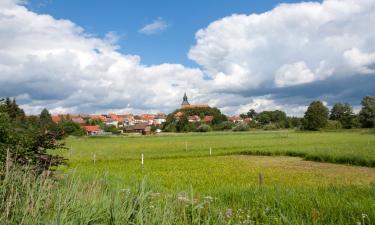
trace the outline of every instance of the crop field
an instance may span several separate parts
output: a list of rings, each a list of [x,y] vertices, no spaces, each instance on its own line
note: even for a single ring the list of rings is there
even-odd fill
[[[151,136],[147,137],[112,137],[68,138],[65,144],[71,149],[58,152],[69,159],[69,165],[61,167],[62,174],[73,174],[87,183],[104,178],[112,191],[131,190],[143,181],[147,184],[151,193],[160,196],[174,195],[181,199],[189,197],[198,201],[208,198],[213,199],[212,206],[223,212],[230,211],[240,222],[251,216],[251,221],[261,221],[271,224],[357,224],[375,224],[375,135],[368,131],[342,132],[281,132],[211,133]],[[144,154],[144,165],[141,165],[141,154]]]

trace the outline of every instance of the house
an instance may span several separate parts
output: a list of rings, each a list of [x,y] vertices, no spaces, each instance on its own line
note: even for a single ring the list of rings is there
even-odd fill
[[[100,128],[99,126],[82,126],[82,128],[86,133],[88,135],[94,136],[103,133],[103,132]]]
[[[103,122],[106,122],[107,120],[107,118],[105,116],[101,115],[89,115],[89,118],[92,119],[99,119]]]
[[[52,115],[51,117],[53,122],[57,124],[58,123],[61,121],[62,117],[61,115]]]
[[[81,124],[85,124],[85,121],[82,117],[78,116],[74,116],[70,118],[72,119],[71,120],[76,123]]]
[[[112,118],[109,118],[103,123],[107,126],[115,126],[117,129],[119,126],[119,121],[111,119]]]
[[[128,126],[124,126],[123,131],[126,133],[131,133],[135,132],[134,129],[135,125],[132,125]]]
[[[151,134],[151,127],[148,122],[143,122],[145,123],[139,123],[135,125],[133,129],[135,131],[133,132],[137,132],[140,133],[144,135],[148,135]]]
[[[214,117],[215,116],[205,116],[203,120],[203,122],[207,123],[211,123],[213,121]]]
[[[189,116],[188,119],[189,122],[192,123],[200,122],[201,120],[199,116],[197,115],[191,115],[193,116]]]
[[[166,115],[164,113],[160,113],[156,115],[153,120],[153,124],[158,125],[160,125],[166,122]]]
[[[244,120],[239,116],[230,116],[232,117],[227,117],[228,120],[235,123],[242,123]]]

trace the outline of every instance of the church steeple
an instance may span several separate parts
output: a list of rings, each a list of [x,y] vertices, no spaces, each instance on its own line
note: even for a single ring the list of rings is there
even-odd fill
[[[183,98],[183,101],[181,105],[181,108],[185,108],[183,107],[188,106],[191,104],[188,102],[188,98],[185,91]]]

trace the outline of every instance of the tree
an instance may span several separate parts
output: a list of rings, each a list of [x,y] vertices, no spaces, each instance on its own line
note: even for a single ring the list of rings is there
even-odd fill
[[[4,102],[0,102],[0,167],[5,165],[7,157],[11,159],[12,163],[20,165],[30,165],[36,172],[40,173],[44,170],[62,163],[63,159],[58,156],[50,155],[47,150],[62,148],[62,144],[56,141],[59,134],[49,130],[41,129],[39,125],[39,117],[32,116],[28,117],[24,116],[23,110],[19,108],[15,101],[6,101]],[[21,116],[22,120],[18,120]]]
[[[47,109],[43,109],[39,117],[39,121],[40,127],[45,128],[46,128],[50,127],[54,125],[54,121],[53,123],[52,118],[48,110]]]
[[[343,104],[344,103],[336,103],[331,110],[330,115],[330,120],[333,120],[338,121],[341,123],[342,127],[347,129],[352,128],[352,122],[354,118],[354,115],[352,107],[347,103]]]
[[[309,106],[304,116],[304,128],[308,130],[317,130],[325,127],[328,121],[328,117],[329,111],[327,107],[325,107],[321,101],[313,101]]]
[[[359,114],[359,120],[363,128],[371,128],[375,127],[375,96],[367,96],[363,98],[361,102],[362,106],[362,108]]]
[[[11,100],[8,96],[5,100],[1,101],[0,110],[1,111],[7,114],[12,121],[19,120],[21,120],[25,118],[25,114],[23,110],[18,106],[15,99]]]
[[[271,123],[275,125],[278,128],[288,128],[290,127],[288,118],[287,117],[285,112],[278,110],[274,110],[276,111],[264,111],[258,114],[257,113],[256,120],[264,126],[265,125],[267,125]]]
[[[255,118],[257,114],[255,110],[254,109],[250,109],[247,113],[247,117],[250,118],[254,119]]]

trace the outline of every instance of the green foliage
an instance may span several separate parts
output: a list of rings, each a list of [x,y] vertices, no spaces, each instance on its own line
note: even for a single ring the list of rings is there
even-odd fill
[[[263,126],[264,131],[265,130],[275,130],[280,128],[276,125],[277,124],[272,123],[270,123]]]
[[[0,169],[10,162],[21,165],[30,165],[39,173],[51,167],[59,164],[63,161],[61,157],[49,155],[47,151],[51,149],[61,148],[63,146],[56,141],[62,137],[62,135],[56,127],[52,127],[51,124],[47,125],[38,117],[28,117],[24,116],[23,112],[14,101],[10,103],[11,107],[8,106],[9,102],[5,100],[5,103],[0,104]],[[10,112],[9,108],[13,109]]]
[[[121,133],[121,131],[113,125],[108,125],[110,126],[102,126],[103,130],[106,132],[111,132],[113,134],[117,135]]]
[[[289,119],[290,126],[293,128],[301,128],[302,124],[302,118],[295,117],[291,117],[287,119]]]
[[[234,122],[230,121],[225,121],[221,122],[221,123],[214,126],[213,129],[219,131],[230,130],[235,126]]]
[[[375,127],[375,96],[367,96],[363,98],[361,102],[362,106],[362,108],[359,114],[359,120],[361,123],[363,128],[371,128]]]
[[[265,127],[265,125],[274,124],[270,126],[272,127],[279,128],[288,128],[290,127],[288,118],[287,117],[285,112],[278,110],[274,110],[276,111],[264,111],[258,114],[257,113],[256,120]]]
[[[58,127],[62,130],[63,130],[65,136],[73,135],[74,136],[81,136],[85,135],[85,132],[78,123],[76,123],[68,118],[69,119],[61,118],[60,122],[58,123]]]
[[[102,126],[104,125],[102,120],[98,118],[84,118],[85,122],[85,125],[92,126]]]
[[[196,130],[199,132],[207,132],[211,130],[211,127],[209,125],[205,124],[200,124],[202,125],[198,126]]]
[[[0,101],[0,112],[6,113],[12,121],[19,120],[21,120],[25,118],[25,114],[23,110],[20,108],[18,106],[15,99],[11,100],[8,97],[4,100]]]
[[[248,125],[244,123],[241,123],[239,124],[234,127],[233,127],[232,131],[239,132],[243,131],[247,131],[249,130],[249,126]]]
[[[325,129],[331,130],[335,130],[342,129],[342,125],[340,121],[332,120],[328,120],[327,125],[326,123]]]
[[[331,110],[330,115],[330,120],[332,120],[339,121],[342,125],[342,127],[348,129],[353,127],[353,123],[354,115],[352,107],[347,103],[343,104],[344,103],[336,103]]]
[[[313,101],[309,106],[306,112],[305,111],[304,122],[304,129],[311,130],[318,130],[325,127],[328,121],[328,114],[329,112],[327,107],[325,107],[321,101]]]
[[[254,109],[250,109],[246,114],[240,114],[240,117],[243,119],[248,118],[255,119],[257,115],[256,111]]]
[[[196,131],[199,126],[199,124],[190,123],[187,118],[190,116],[197,115],[202,119],[206,116],[213,116],[214,118],[212,122],[210,124],[214,126],[214,127],[223,122],[227,120],[226,115],[222,114],[220,110],[216,108],[206,107],[202,108],[188,108],[178,109],[176,110],[172,113],[167,116],[166,122],[163,126],[163,130],[167,132],[191,132]],[[181,112],[183,114],[181,117],[177,118],[176,119],[175,115],[177,112]]]

